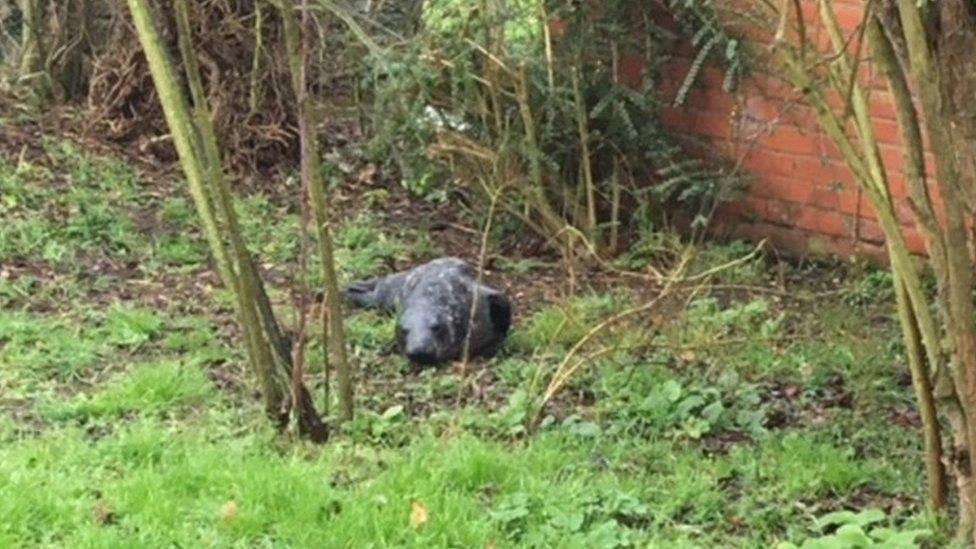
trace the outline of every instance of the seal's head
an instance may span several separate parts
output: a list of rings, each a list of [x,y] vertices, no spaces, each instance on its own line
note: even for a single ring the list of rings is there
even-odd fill
[[[466,341],[470,331],[470,356],[492,354],[505,338],[511,322],[511,307],[506,297],[498,291],[487,287],[470,284],[451,284],[443,279],[434,279],[438,281],[428,289],[420,289],[404,300],[403,307],[397,323],[397,340],[401,351],[413,363],[419,365],[435,365],[462,358]],[[477,304],[473,312],[470,306],[475,299]]]
[[[403,353],[412,363],[425,366],[439,364],[451,359],[452,352],[456,347],[458,336],[456,332],[456,326],[442,310],[414,306],[406,308],[398,320],[396,333],[398,345]]]

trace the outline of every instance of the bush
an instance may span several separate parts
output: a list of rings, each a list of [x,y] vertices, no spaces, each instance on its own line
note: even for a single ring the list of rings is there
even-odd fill
[[[569,223],[597,244],[615,240],[626,227],[622,220],[631,218],[636,224],[661,217],[666,208],[678,203],[694,214],[710,211],[711,204],[729,198],[737,183],[727,172],[689,157],[664,126],[660,116],[662,103],[657,91],[670,46],[658,22],[636,3],[619,0],[596,3],[553,3],[531,0],[480,3],[478,10],[458,0],[435,0],[425,3],[417,33],[402,46],[373,53],[368,60],[371,71],[366,85],[373,98],[372,150],[398,165],[405,188],[428,197],[453,186],[485,196],[518,188],[504,197],[509,212],[529,212],[524,221],[549,236]],[[690,32],[701,53],[682,88],[682,98],[708,55],[721,49],[727,55],[730,78],[739,71],[737,43],[713,25],[709,11],[696,3],[681,2],[670,7],[679,16],[676,27]],[[640,54],[647,72],[639,85],[619,79],[621,62]]]

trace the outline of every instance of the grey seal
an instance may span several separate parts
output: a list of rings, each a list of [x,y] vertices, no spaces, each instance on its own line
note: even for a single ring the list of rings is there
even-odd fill
[[[470,336],[469,357],[489,357],[495,355],[504,341],[511,326],[512,308],[510,300],[499,290],[478,282],[477,270],[459,258],[449,257],[434,260],[411,269],[386,276],[352,283],[344,289],[344,298],[354,307],[376,309],[397,314],[396,340],[398,348],[412,363],[419,365],[437,365],[463,357],[466,340]]]

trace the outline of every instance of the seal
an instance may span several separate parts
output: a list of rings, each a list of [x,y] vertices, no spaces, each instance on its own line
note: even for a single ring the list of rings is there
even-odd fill
[[[490,357],[497,353],[505,339],[511,325],[512,306],[509,300],[501,291],[478,282],[476,269],[459,258],[449,257],[437,259],[408,270],[382,277],[352,283],[344,289],[345,300],[355,307],[381,310],[397,315],[396,339],[398,348],[412,363],[420,365],[437,365],[463,358],[465,345],[470,333],[469,357]]]

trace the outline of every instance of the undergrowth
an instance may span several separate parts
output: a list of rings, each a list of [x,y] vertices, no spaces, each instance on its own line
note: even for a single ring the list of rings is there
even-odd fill
[[[715,17],[710,2],[668,2],[650,5],[614,0],[595,4],[522,0],[515,2],[486,1],[474,10],[465,2],[441,0],[424,3],[415,32],[388,47],[370,49],[363,85],[372,111],[370,151],[375,160],[397,166],[404,186],[416,194],[441,200],[459,190],[484,200],[498,194],[505,212],[525,211],[518,219],[528,229],[560,230],[568,223],[596,243],[616,245],[619,235],[632,233],[640,222],[661,222],[665,204],[684,206],[698,224],[706,223],[712,205],[729,199],[742,182],[716,158],[706,163],[690,155],[662,122],[660,111],[667,102],[681,103],[707,61],[717,61],[725,67],[730,88],[744,69],[738,41],[727,35]],[[674,45],[675,30],[697,51],[693,65],[681,77],[679,96],[670,99],[659,95]],[[635,75],[620,67],[641,64]],[[514,187],[523,192],[504,192]]]
[[[116,159],[92,158],[66,143],[50,141],[46,153],[60,164],[55,172],[47,161],[0,162],[2,195],[0,310],[0,545],[6,547],[218,546],[439,547],[687,547],[770,546],[837,547],[942,545],[939,530],[922,511],[918,429],[884,280],[878,275],[849,277],[841,268],[807,272],[758,260],[731,266],[711,291],[652,314],[667,317],[653,327],[645,317],[607,331],[593,343],[600,350],[547,407],[535,434],[525,431],[533,397],[572,345],[602,319],[636,303],[640,295],[621,284],[612,292],[590,289],[552,303],[527,302],[502,354],[462,375],[451,368],[411,374],[391,351],[392,320],[376,313],[356,313],[347,320],[359,386],[357,419],[325,446],[312,446],[273,431],[264,417],[226,304],[221,303],[183,189],[155,186],[152,196],[139,191],[147,185]],[[434,241],[417,248],[418,234],[367,213],[347,216],[336,236],[346,278],[377,274],[439,254]],[[291,273],[295,262],[294,219],[268,197],[251,196],[240,203],[248,236],[271,273]],[[696,273],[727,262],[749,247],[708,245],[697,254]],[[518,284],[547,266],[530,258],[512,258],[501,267]],[[321,345],[313,340],[309,360],[310,386],[321,403]],[[655,243],[630,261],[647,261],[668,250],[665,237]],[[271,286],[281,308],[288,292],[286,275]],[[777,291],[783,270],[796,274],[787,293]]]

